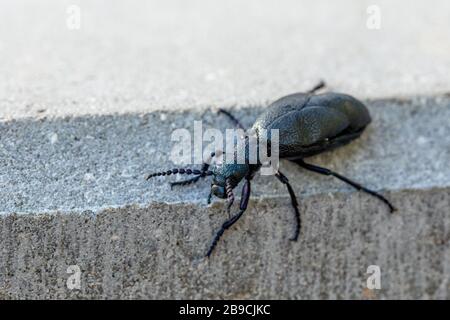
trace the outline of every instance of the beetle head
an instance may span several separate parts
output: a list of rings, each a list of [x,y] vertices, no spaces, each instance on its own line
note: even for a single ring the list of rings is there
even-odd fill
[[[217,197],[222,199],[227,198],[231,190],[235,188],[239,183],[249,172],[249,164],[226,164],[216,164],[212,166],[213,177],[211,187],[211,193]]]
[[[226,197],[228,204],[228,209],[229,211],[234,199],[233,190],[245,176],[249,175],[250,169],[250,164],[241,164],[233,163],[229,164],[221,162],[217,162],[213,164],[204,163],[201,170],[195,169],[175,169],[154,173],[147,175],[147,180],[153,177],[160,176],[166,176],[174,174],[185,174],[190,175],[192,174],[198,177],[190,180],[184,181],[188,183],[181,183],[184,184],[188,184],[197,181],[199,177],[213,176],[210,195],[214,195],[219,198],[225,199]],[[173,183],[172,186],[177,183]],[[211,170],[207,169],[211,168]]]

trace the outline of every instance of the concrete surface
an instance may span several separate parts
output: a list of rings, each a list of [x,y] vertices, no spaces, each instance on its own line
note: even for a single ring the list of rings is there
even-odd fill
[[[416,98],[410,100],[383,100],[367,102],[375,121],[357,142],[333,152],[312,158],[311,162],[332,168],[384,193],[400,210],[391,216],[383,204],[333,179],[302,171],[289,163],[282,164],[283,171],[291,180],[300,199],[304,229],[298,244],[287,241],[293,230],[293,214],[284,188],[272,177],[257,177],[253,185],[254,197],[245,218],[226,234],[209,263],[202,258],[214,232],[226,217],[223,202],[215,202],[210,208],[205,205],[208,182],[199,183],[195,188],[178,188],[171,192],[166,180],[144,181],[144,174],[152,170],[172,167],[166,158],[170,147],[170,128],[175,125],[188,127],[202,114],[180,113],[68,118],[34,122],[19,120],[1,124],[2,164],[1,212],[0,290],[2,298],[345,298],[449,298],[449,265],[450,147],[449,137],[450,97]],[[379,264],[382,272],[382,289],[375,292],[364,290],[366,267]],[[69,290],[66,286],[68,265],[78,265],[82,271],[82,290]],[[248,123],[262,108],[247,108],[236,112]],[[211,125],[226,126],[226,122],[211,113],[205,113],[202,118]]]
[[[353,298],[450,299],[450,216],[450,89],[449,2],[403,1],[345,1],[341,2],[263,1],[194,1],[189,6],[179,1],[158,2],[68,1],[19,1],[1,3],[0,23],[0,298],[295,298],[340,299]],[[367,102],[374,121],[359,140],[334,152],[311,158],[311,162],[329,167],[385,194],[400,210],[391,216],[384,204],[333,179],[306,172],[289,163],[282,163],[282,171],[289,177],[300,200],[303,228],[299,243],[288,242],[293,230],[293,216],[285,188],[272,178],[256,176],[249,210],[237,225],[226,232],[209,262],[202,258],[215,231],[227,217],[222,200],[206,206],[209,182],[202,182],[193,187],[170,190],[167,179],[144,180],[145,173],[174,167],[167,156],[171,149],[170,134],[175,128],[192,128],[194,120],[204,119],[204,127],[228,128],[231,124],[211,111],[218,106],[229,108],[247,125],[272,101],[282,95],[310,88],[320,78],[325,78],[332,90],[351,93]],[[381,10],[381,30],[369,30],[366,26],[368,4],[378,4]],[[381,290],[365,289],[368,265],[381,266]],[[66,25],[68,5],[77,4],[81,11],[81,29],[69,30]],[[70,265],[80,266],[81,289],[70,290],[66,285]]]
[[[205,128],[219,128],[224,132],[226,128],[234,128],[228,119],[213,112],[201,113],[187,111],[179,113],[154,113],[138,115],[92,116],[34,120],[17,120],[0,124],[0,135],[1,165],[3,169],[0,173],[0,213],[35,213],[59,210],[73,210],[80,211],[123,206],[131,204],[146,206],[151,202],[193,202],[205,205],[209,183],[204,181],[191,188],[176,188],[172,193],[168,182],[184,177],[157,178],[146,182],[144,176],[151,172],[170,169],[178,166],[170,162],[169,155],[175,143],[170,141],[173,129],[186,128],[193,134],[193,124],[195,120],[203,120]],[[407,100],[382,100],[368,103],[374,121],[361,138],[345,148],[315,157],[312,162],[334,169],[377,189],[395,190],[446,187],[450,185],[450,142],[449,137],[450,97],[418,98]],[[311,194],[344,191],[352,191],[351,187],[309,172],[303,172],[291,163],[282,163],[283,169],[299,193]],[[284,187],[271,177],[259,176],[255,179],[254,196],[277,196],[285,193]],[[263,111],[263,107],[241,109],[234,113],[249,126],[259,113]]]
[[[0,118],[11,118],[46,115],[99,114],[206,108],[210,105],[261,105],[277,97],[308,88],[320,78],[325,78],[332,88],[364,98],[382,98],[448,92],[450,80],[450,3],[445,0],[435,0],[432,5],[426,0],[369,1],[347,0],[337,2],[325,0],[312,1],[238,1],[163,1],[60,0],[19,0],[3,1],[0,13]],[[367,29],[368,7],[375,4],[380,8],[380,29]],[[80,6],[81,29],[68,29],[67,22],[72,16],[65,11],[73,4]]]
[[[302,215],[305,221],[302,238],[295,244],[287,240],[293,231],[293,219],[287,199],[252,201],[248,211],[238,225],[225,235],[216,252],[208,262],[202,257],[214,231],[226,215],[217,208],[213,210],[188,204],[169,205],[156,203],[146,208],[130,207],[106,210],[95,216],[89,213],[27,216],[21,215],[10,215],[0,219],[3,248],[0,263],[0,297],[5,298],[212,298],[312,298],[316,299],[353,298],[434,298],[449,299],[449,229],[448,208],[450,204],[449,188],[434,188],[421,191],[416,190],[391,192],[387,195],[401,210],[391,217],[379,202],[356,193],[311,196],[302,199]],[[381,269],[381,290],[365,291],[367,275],[366,270],[369,265],[379,265]],[[81,270],[81,290],[69,290],[66,286],[68,266],[77,264]]]

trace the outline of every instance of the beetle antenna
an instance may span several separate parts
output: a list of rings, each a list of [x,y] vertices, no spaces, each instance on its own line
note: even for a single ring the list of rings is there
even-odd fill
[[[233,190],[230,179],[226,179],[226,186],[225,188],[227,196],[227,200],[228,204],[227,207],[227,211],[229,212],[232,205],[234,201],[234,197]]]
[[[193,169],[186,169],[180,168],[182,169],[174,169],[161,172],[154,173],[147,175],[146,180],[148,180],[153,177],[158,176],[163,176],[175,174],[185,174],[189,175],[192,174],[202,176],[209,176],[213,175],[213,172],[208,170],[202,171],[203,170]]]

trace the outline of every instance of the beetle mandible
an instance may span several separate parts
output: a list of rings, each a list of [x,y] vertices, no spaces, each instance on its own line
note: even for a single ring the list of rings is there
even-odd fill
[[[324,175],[332,176],[350,185],[355,188],[379,199],[387,205],[391,212],[395,211],[394,207],[384,196],[357,183],[329,169],[321,167],[305,162],[304,159],[346,144],[359,137],[371,120],[368,110],[364,104],[350,95],[332,92],[320,94],[314,94],[320,89],[326,86],[323,80],[313,88],[305,93],[296,93],[281,98],[269,105],[266,111],[257,118],[252,127],[257,136],[259,131],[275,129],[279,129],[279,158],[284,158],[297,164],[304,169]],[[234,200],[233,190],[243,178],[244,182],[238,213],[230,217],[225,221],[217,232],[205,256],[210,256],[224,232],[237,222],[247,208],[251,191],[251,181],[256,172],[261,168],[262,163],[250,164],[247,158],[244,164],[232,163],[210,164],[210,159],[204,163],[200,169],[175,169],[151,174],[147,176],[147,180],[156,176],[164,176],[174,174],[180,174],[195,175],[190,179],[171,183],[172,187],[176,185],[187,185],[194,183],[207,176],[213,176],[208,202],[209,204],[212,194],[219,198],[227,199],[229,210]],[[297,199],[288,179],[279,169],[275,174],[276,178],[287,188],[295,214],[296,224],[294,235],[290,240],[296,241],[299,235],[301,223]],[[230,113],[222,108],[218,111],[225,115],[239,128],[245,130],[244,126]],[[211,158],[219,154],[211,153]]]

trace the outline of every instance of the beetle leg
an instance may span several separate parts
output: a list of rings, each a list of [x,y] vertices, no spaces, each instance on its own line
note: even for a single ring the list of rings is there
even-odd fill
[[[247,130],[244,127],[237,118],[234,117],[231,113],[226,110],[222,109],[217,110],[219,111],[217,112],[222,113],[226,116],[239,128],[243,130]]]
[[[333,176],[342,181],[352,186],[356,189],[376,197],[385,203],[389,208],[391,213],[397,210],[385,197],[378,193],[372,190],[368,189],[361,185],[341,175],[326,168],[324,168],[314,165],[306,163],[301,159],[299,160],[294,160],[294,162],[298,164],[302,167],[308,170],[319,173],[325,175],[329,175]]]
[[[170,184],[171,190],[174,186],[178,185],[182,185],[183,186],[191,184],[196,182],[203,176],[199,175],[197,176],[186,180],[171,182]]]
[[[301,225],[300,214],[298,208],[298,204],[296,196],[291,186],[287,177],[279,171],[276,173],[276,177],[280,180],[279,181],[286,185],[287,188],[291,199],[291,202],[295,212],[296,223],[296,227],[294,235],[290,240],[295,241],[297,241],[299,234]]]
[[[197,182],[200,178],[204,178],[205,177],[204,172],[205,174],[208,170],[210,166],[211,159],[216,155],[216,152],[212,152],[208,159],[202,165],[202,167],[198,176],[185,180],[173,182],[170,183],[171,189],[175,186],[177,185],[181,185],[183,186],[191,184]]]
[[[235,223],[236,223],[243,214],[247,208],[251,191],[250,180],[246,179],[244,185],[242,189],[242,195],[240,205],[240,211],[235,215],[223,223],[221,227],[216,234],[212,242],[206,255],[206,258],[210,256],[217,244],[217,243],[225,231],[231,227]]]
[[[326,85],[324,81],[322,80],[317,84],[314,87],[308,91],[307,92],[307,93],[312,94],[319,90],[320,89],[325,87]]]
[[[207,198],[207,203],[208,205],[211,204],[212,194],[212,192],[210,191]]]

